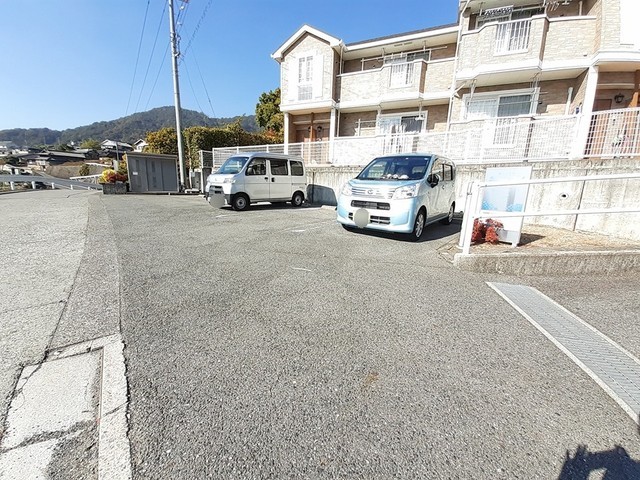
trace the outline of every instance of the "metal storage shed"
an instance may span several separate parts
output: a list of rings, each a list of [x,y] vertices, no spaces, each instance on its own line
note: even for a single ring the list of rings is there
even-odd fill
[[[134,193],[160,192],[169,193],[177,193],[179,190],[177,155],[157,154],[131,152],[127,152],[126,157],[127,161],[130,191]]]

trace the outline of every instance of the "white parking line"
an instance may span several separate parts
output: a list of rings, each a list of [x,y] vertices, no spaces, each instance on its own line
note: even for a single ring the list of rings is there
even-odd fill
[[[336,220],[331,220],[329,221],[317,222],[306,225],[303,225],[297,228],[293,229],[286,229],[286,231],[289,231],[293,233],[302,233],[306,231],[324,227],[327,225],[336,223]]]

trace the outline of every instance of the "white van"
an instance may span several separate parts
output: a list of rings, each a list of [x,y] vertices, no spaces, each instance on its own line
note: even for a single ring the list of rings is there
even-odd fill
[[[205,188],[205,196],[212,206],[221,207],[226,204],[232,206],[234,210],[241,211],[247,209],[251,203],[266,201],[274,203],[283,203],[289,201],[295,207],[301,206],[305,199],[306,185],[306,173],[302,158],[293,156],[260,152],[237,154],[227,159],[220,169],[208,176]]]

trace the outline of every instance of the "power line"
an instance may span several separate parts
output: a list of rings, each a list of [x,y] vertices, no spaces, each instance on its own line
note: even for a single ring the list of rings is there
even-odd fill
[[[196,57],[195,55],[191,57],[194,61],[202,83],[212,114],[212,118],[216,117],[214,109],[210,98],[209,93],[207,88],[197,60],[197,55]]]
[[[184,57],[190,48],[193,40],[199,29],[202,23],[208,12],[210,6],[213,0],[209,0],[195,28],[192,34],[182,55]]]
[[[170,44],[168,44],[166,48],[152,87],[150,92],[146,103],[144,108],[146,111],[150,102],[154,92],[168,53]],[[156,45],[159,33],[163,18],[166,12],[167,2],[165,1],[160,23],[158,28],[154,42],[154,46],[152,52],[152,56]],[[186,14],[188,9],[189,3],[187,3],[187,7],[183,9],[181,8],[176,18],[176,22],[182,19],[184,24],[184,18],[186,18]],[[148,73],[151,61],[151,57],[147,69],[147,73]],[[175,40],[179,41],[179,37],[176,32],[177,39]],[[142,95],[142,89],[140,95],[140,99]],[[177,31],[180,32],[180,26]],[[145,81],[146,79],[146,73],[145,75]]]
[[[137,113],[138,108],[144,89],[151,64],[155,50],[158,38],[163,21],[164,16],[166,11],[167,3],[163,1],[164,7],[160,19],[156,33],[151,53],[149,59],[140,91],[136,105],[135,110]],[[165,55],[166,57],[166,50]]]
[[[167,45],[159,68],[150,93],[146,103],[145,106],[145,110],[147,110],[148,106],[153,94],[159,78],[162,71],[162,68],[166,59],[169,49],[169,45]]]
[[[194,88],[191,79],[188,67],[186,62],[183,62],[182,66],[183,65],[187,74],[187,78],[193,94],[195,100],[200,112],[204,113],[202,108],[199,102]]]
[[[141,49],[146,23],[148,12],[149,10],[150,0],[147,0],[147,3],[144,16],[137,53],[135,65],[127,104],[126,109],[125,116],[129,115],[128,114],[129,108],[134,87],[137,70],[140,56]]]

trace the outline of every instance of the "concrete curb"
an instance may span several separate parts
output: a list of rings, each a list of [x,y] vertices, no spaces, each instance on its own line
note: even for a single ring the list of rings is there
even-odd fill
[[[575,275],[586,274],[615,275],[625,272],[640,272],[640,250],[619,250],[615,251],[579,251],[527,253],[471,254],[466,255],[461,253],[454,254],[453,265],[462,270],[484,273],[493,273],[511,275]]]

